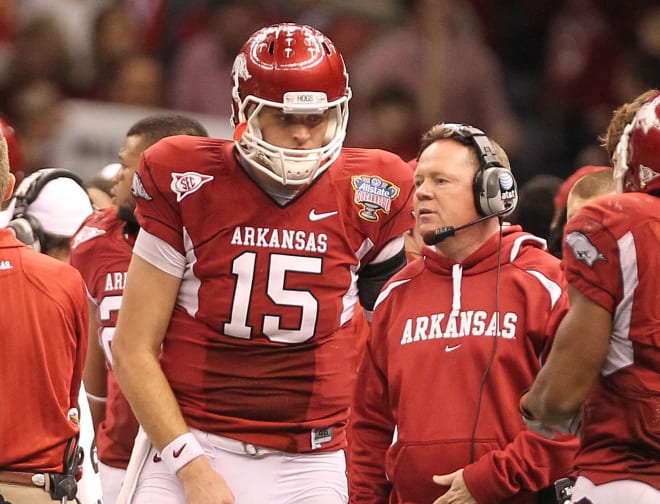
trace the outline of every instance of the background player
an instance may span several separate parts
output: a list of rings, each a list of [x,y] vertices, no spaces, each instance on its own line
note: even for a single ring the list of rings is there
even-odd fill
[[[72,240],[71,262],[82,273],[90,299],[90,342],[84,374],[84,380],[94,420],[104,504],[115,504],[138,429],[138,424],[127,402],[121,393],[112,372],[108,370],[112,363],[111,346],[126,275],[139,225],[134,215],[135,201],[131,192],[133,177],[142,152],[162,138],[182,134],[208,136],[207,131],[197,120],[178,114],[160,114],[141,119],[129,128],[119,153],[120,166],[114,177],[112,190],[114,205],[89,217]]]
[[[141,230],[135,244],[113,346],[114,371],[125,395],[155,447],[145,461],[133,503],[261,502],[345,503],[347,499],[344,452],[346,426],[359,350],[351,321],[357,299],[369,311],[383,282],[406,263],[403,234],[413,225],[411,202],[413,188],[410,168],[397,156],[381,151],[342,148],[348,117],[349,86],[344,63],[331,41],[312,27],[293,24],[272,25],[255,32],[237,56],[233,67],[235,142],[180,136],[163,140],[145,152],[132,184]]]
[[[657,300],[657,251],[660,240],[660,95],[655,95],[640,107],[631,123],[626,125],[616,150],[614,175],[618,194],[602,196],[582,207],[567,223],[564,244],[565,273],[569,284],[570,310],[557,332],[555,345],[529,393],[521,399],[521,409],[530,427],[552,434],[555,430],[580,432],[581,448],[575,462],[578,476],[573,493],[572,502],[602,504],[629,502],[648,504],[660,502],[660,438],[658,434],[658,412],[660,408],[660,310]],[[612,119],[617,122],[626,112],[625,108]]]

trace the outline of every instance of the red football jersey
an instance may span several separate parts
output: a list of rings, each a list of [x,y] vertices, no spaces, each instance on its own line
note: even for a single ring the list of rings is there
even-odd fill
[[[638,192],[603,197],[586,206],[571,219],[566,229],[563,255],[567,281],[582,293],[612,313],[613,323],[607,358],[598,380],[583,406],[582,448],[576,459],[577,471],[596,484],[623,479],[641,480],[660,489],[660,372],[660,308],[657,279],[660,264],[656,256],[660,243],[660,198]]]
[[[85,281],[88,293],[98,308],[99,325],[99,343],[103,349],[110,368],[112,361],[110,346],[115,329],[128,267],[136,234],[126,232],[126,222],[117,218],[117,208],[113,206],[89,216],[71,241],[71,262],[81,273]],[[109,466],[126,468],[129,460],[138,425],[130,407],[120,390],[112,372],[109,368],[107,376],[107,398],[105,419],[99,426],[96,439],[99,460]]]
[[[69,419],[69,409],[77,406],[87,346],[88,308],[84,285],[79,273],[69,265],[48,256],[34,252],[16,239],[10,230],[0,228],[0,290],[4,294],[0,306],[0,354],[2,361],[0,368],[0,469],[33,472],[51,471],[62,472],[66,445],[79,431],[78,425]]]
[[[357,272],[378,254],[386,243],[412,228],[412,172],[400,158],[387,152],[346,148],[333,165],[287,204],[279,205],[253,181],[237,163],[232,142],[196,137],[171,137],[146,150],[133,184],[138,218],[144,232],[166,242],[186,260],[179,296],[163,345],[162,365],[189,425],[199,429],[290,452],[337,449],[345,444],[345,428],[360,347],[351,319],[357,298]],[[134,252],[154,264],[157,250],[142,250],[140,237]]]

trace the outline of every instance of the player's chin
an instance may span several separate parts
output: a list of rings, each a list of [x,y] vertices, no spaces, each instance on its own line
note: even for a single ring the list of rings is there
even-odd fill
[[[131,222],[137,222],[134,213],[134,205],[126,205],[118,204],[117,207],[118,209],[117,214],[118,218],[124,221]]]

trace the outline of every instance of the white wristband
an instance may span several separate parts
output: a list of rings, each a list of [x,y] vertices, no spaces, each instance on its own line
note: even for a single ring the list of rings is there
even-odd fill
[[[203,449],[192,433],[188,432],[179,436],[163,448],[160,454],[160,458],[164,461],[170,470],[175,474],[184,466],[197,457],[204,455]]]

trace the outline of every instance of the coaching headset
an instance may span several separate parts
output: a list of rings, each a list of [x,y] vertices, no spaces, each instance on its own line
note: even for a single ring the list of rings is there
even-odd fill
[[[72,179],[84,189],[83,181],[79,176],[69,170],[54,168],[49,168],[36,171],[21,181],[14,194],[15,204],[11,221],[7,224],[7,228],[11,228],[19,240],[38,252],[46,252],[46,244],[45,233],[39,221],[28,213],[29,207],[37,198],[44,187],[52,180],[63,177]]]
[[[480,166],[474,177],[473,188],[475,207],[481,217],[466,224],[457,227],[449,226],[439,228],[432,232],[425,234],[423,238],[426,245],[434,245],[454,235],[455,232],[493,217],[506,215],[512,212],[516,207],[518,199],[517,184],[510,170],[506,169],[498,159],[492,144],[483,131],[470,125],[454,123],[446,123],[441,126],[452,131],[452,135],[447,138],[452,139],[464,145],[473,147],[479,161]]]

